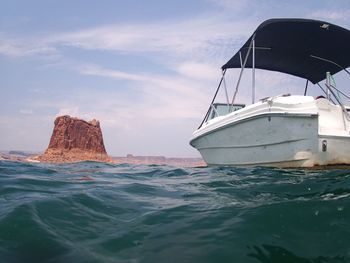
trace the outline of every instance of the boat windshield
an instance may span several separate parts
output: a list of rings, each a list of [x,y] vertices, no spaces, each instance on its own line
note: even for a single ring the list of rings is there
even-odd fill
[[[211,109],[210,113],[208,117],[208,121],[217,117],[226,115],[231,112],[236,111],[245,107],[245,105],[243,104],[239,104],[227,105],[227,103],[214,103],[211,108]]]

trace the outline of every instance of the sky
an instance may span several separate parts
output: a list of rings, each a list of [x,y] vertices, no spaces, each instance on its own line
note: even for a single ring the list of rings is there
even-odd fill
[[[107,152],[112,156],[137,155],[160,155],[170,157],[198,157],[199,153],[189,145],[190,136],[203,119],[221,76],[221,68],[245,42],[260,23],[269,18],[312,18],[327,21],[350,29],[350,0],[322,1],[196,0],[138,0],[102,0],[78,0],[74,1],[60,0],[0,0],[0,150],[44,151],[48,145],[56,117],[65,114],[89,120],[94,118],[100,120]],[[256,70],[256,98],[286,93],[302,94],[305,81],[285,74]],[[249,72],[244,77],[236,102],[251,103]],[[233,69],[227,75],[226,83],[232,97],[238,71]],[[310,95],[317,95],[319,91],[310,86]],[[345,84],[344,76],[339,73],[339,84]],[[349,93],[349,87],[338,87]]]

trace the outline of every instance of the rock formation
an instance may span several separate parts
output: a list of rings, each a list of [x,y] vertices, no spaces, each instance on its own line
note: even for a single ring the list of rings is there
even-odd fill
[[[89,122],[66,115],[64,116],[57,117],[54,123],[55,124],[48,148],[43,155],[37,157],[36,159],[43,162],[52,162],[56,163],[67,162],[73,162],[89,160],[106,162],[110,160],[105,149],[102,133],[99,121],[95,120],[95,119]]]

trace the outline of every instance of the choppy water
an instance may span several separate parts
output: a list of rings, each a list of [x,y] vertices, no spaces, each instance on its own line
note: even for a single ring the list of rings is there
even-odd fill
[[[350,170],[287,170],[268,168],[177,168],[162,166],[111,165],[91,162],[61,165],[30,164],[0,161],[0,262],[265,262],[300,262],[305,263],[350,262]]]

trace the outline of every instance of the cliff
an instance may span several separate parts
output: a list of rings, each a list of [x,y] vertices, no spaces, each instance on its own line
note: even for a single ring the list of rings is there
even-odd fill
[[[75,118],[66,115],[64,116],[57,117],[54,123],[54,128],[48,148],[43,155],[36,157],[36,159],[42,162],[51,162],[55,163],[85,161],[85,160],[100,161],[106,162],[110,160],[105,149],[102,133],[99,121],[95,120],[95,119],[89,122],[76,118]]]

